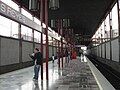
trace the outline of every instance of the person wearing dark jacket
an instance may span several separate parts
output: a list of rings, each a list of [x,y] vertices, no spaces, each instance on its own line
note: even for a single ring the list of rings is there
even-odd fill
[[[69,54],[67,48],[65,51],[66,63],[69,63]]]
[[[37,48],[36,49],[35,47],[34,52],[31,56],[29,53],[29,55],[34,61],[34,75],[33,80],[38,80],[39,74],[40,66],[42,62],[42,53],[38,51],[40,50]]]

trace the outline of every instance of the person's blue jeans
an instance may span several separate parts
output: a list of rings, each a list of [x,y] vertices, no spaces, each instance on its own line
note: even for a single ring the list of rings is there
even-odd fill
[[[33,79],[39,80],[38,79],[39,75],[40,65],[34,65],[34,75]]]
[[[69,62],[71,60],[70,55],[68,55]]]
[[[66,63],[69,63],[69,56],[66,56]]]

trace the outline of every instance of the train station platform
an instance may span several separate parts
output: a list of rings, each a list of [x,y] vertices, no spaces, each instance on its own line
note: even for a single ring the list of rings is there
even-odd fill
[[[84,57],[78,57],[77,59],[73,60],[72,60],[68,63],[65,62],[65,58],[64,61],[64,68],[60,69],[58,69],[57,59],[56,61],[55,59],[54,65],[50,60],[49,65],[49,79],[50,80],[46,81],[45,77],[43,81],[40,80],[40,76],[38,82],[34,82],[32,79],[33,75],[33,67],[26,68],[24,69],[18,70],[8,73],[0,75],[0,90],[115,90],[114,88],[97,69],[87,57],[83,56]],[[44,77],[46,73],[45,68],[45,62],[44,65]]]

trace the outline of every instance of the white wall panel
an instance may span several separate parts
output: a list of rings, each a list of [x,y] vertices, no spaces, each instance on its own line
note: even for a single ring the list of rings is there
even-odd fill
[[[98,49],[99,49],[97,45],[97,56],[99,56],[99,53]]]
[[[55,57],[57,54],[56,51],[57,53],[57,48],[55,46],[54,48],[54,53]]]
[[[1,65],[7,65],[12,64],[19,63],[19,41],[17,40],[12,39],[4,38],[1,37]]]
[[[31,61],[33,60],[29,57],[30,56],[28,55],[33,53],[33,43],[23,41],[22,44],[22,61],[24,62]]]
[[[118,39],[116,39],[111,42],[112,44],[112,60],[119,62],[119,44]]]
[[[106,45],[106,59],[110,59],[110,42],[107,42]]]
[[[49,58],[52,57],[52,46],[49,46]]]
[[[105,44],[102,44],[102,58],[105,58]]]
[[[95,54],[97,57],[97,47],[95,47]]]
[[[99,57],[101,57],[101,46],[99,46]]]

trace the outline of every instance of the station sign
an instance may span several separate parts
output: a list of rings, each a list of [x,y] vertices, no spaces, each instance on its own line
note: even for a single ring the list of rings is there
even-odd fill
[[[17,22],[29,27],[33,29],[38,30],[38,31],[43,32],[39,30],[42,30],[40,29],[40,25],[37,24],[25,16],[23,15],[19,12],[9,6],[1,1],[0,2],[0,14],[4,16]]]
[[[24,25],[35,30],[39,31],[43,33],[45,32],[42,32],[42,28],[41,30],[42,27],[38,24],[34,22],[22,14],[11,7],[4,3],[0,0],[0,15],[1,15],[10,19],[17,22],[22,24],[23,25]],[[55,35],[54,35],[50,32],[49,31],[48,35],[58,40],[60,40],[60,37],[58,37]]]

